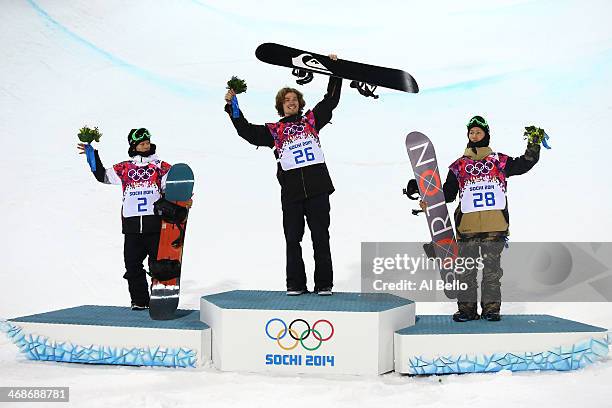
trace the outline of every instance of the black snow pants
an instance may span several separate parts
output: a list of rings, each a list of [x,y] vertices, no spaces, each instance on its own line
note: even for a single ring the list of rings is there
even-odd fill
[[[148,255],[149,268],[152,260],[156,260],[160,237],[160,233],[126,233],[124,243],[124,259],[126,272],[123,276],[127,281],[132,303],[140,305],[149,305],[149,289],[143,262]]]
[[[333,287],[333,271],[329,240],[330,210],[329,193],[323,193],[297,202],[283,203],[282,207],[283,213],[283,225],[286,242],[286,280],[287,288],[296,290],[305,289],[307,282],[302,254],[301,243],[305,229],[305,218],[310,230],[313,246],[315,266],[314,277],[314,291]]]
[[[481,304],[483,308],[488,304],[501,304],[501,280],[503,273],[501,266],[501,254],[505,245],[505,240],[498,237],[493,238],[485,237],[474,237],[476,238],[460,239],[459,244],[459,257],[469,257],[475,259],[482,256],[483,271],[481,289]],[[458,274],[459,282],[467,284],[468,289],[465,291],[460,291],[457,299],[460,307],[462,303],[473,305],[475,306],[477,301],[477,266],[472,268],[466,269],[464,273]]]

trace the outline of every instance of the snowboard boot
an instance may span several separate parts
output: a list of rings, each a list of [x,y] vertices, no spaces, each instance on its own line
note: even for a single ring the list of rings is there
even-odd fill
[[[453,318],[454,322],[465,322],[473,320],[477,320],[480,318],[477,312],[477,304],[474,302],[458,302],[458,311],[454,313]]]
[[[146,310],[148,307],[148,305],[146,304],[140,304],[133,302],[131,304],[131,310],[138,311],[142,310]]]
[[[482,318],[488,321],[501,321],[500,310],[501,303],[497,302],[491,302],[489,303],[481,304],[482,310]]]
[[[319,296],[330,296],[333,294],[332,289],[333,288],[327,287],[325,288],[319,289],[316,291]]]
[[[289,296],[298,296],[300,295],[309,293],[307,289],[299,289],[287,288],[286,295]]]

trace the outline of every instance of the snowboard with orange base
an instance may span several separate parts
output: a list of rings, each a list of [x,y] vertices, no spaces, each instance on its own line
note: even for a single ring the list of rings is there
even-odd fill
[[[164,197],[155,203],[155,212],[161,216],[162,222],[157,259],[150,265],[150,273],[152,278],[149,311],[150,317],[155,320],[174,320],[179,301],[181,268],[182,264],[183,249],[189,209],[192,203],[191,199],[193,190],[194,176],[190,166],[180,163],[172,166],[167,175]]]

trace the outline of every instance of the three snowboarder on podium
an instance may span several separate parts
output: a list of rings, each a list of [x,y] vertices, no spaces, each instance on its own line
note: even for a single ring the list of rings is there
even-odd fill
[[[232,100],[237,94],[230,88],[225,96],[225,108],[239,136],[253,145],[272,147],[277,163],[277,179],[280,184],[284,234],[286,242],[286,279],[287,295],[292,296],[308,293],[306,276],[301,247],[306,222],[310,228],[315,259],[314,292],[323,296],[332,295],[333,275],[329,233],[330,217],[330,195],[335,191],[326,164],[319,137],[320,130],[329,123],[340,98],[342,78],[330,76],[326,95],[314,108],[304,112],[305,102],[302,93],[296,89],[287,87],[280,89],[276,95],[275,108],[281,118],[278,122],[259,125],[249,123],[241,110],[233,112]],[[463,322],[483,318],[490,321],[500,321],[501,293],[501,255],[509,233],[509,217],[506,197],[507,177],[523,174],[530,170],[539,160],[540,144],[530,140],[524,154],[517,158],[494,152],[489,146],[490,128],[483,116],[474,116],[467,124],[468,144],[463,155],[449,166],[449,171],[443,187],[446,202],[453,202],[459,194],[460,204],[455,212],[455,224],[460,256],[476,258],[481,256],[484,264],[481,297],[481,316],[477,307],[477,269],[472,268],[459,275],[459,280],[469,288],[457,297],[458,310],[453,316],[454,321]],[[153,211],[153,202],[163,193],[164,177],[170,168],[169,164],[158,159],[147,129],[133,129],[128,136],[130,160],[119,163],[107,169],[103,167],[97,151],[93,150],[96,166],[91,170],[98,181],[111,184],[121,184],[124,192],[124,202],[122,212],[123,232],[125,236],[124,258],[129,289],[134,309],[146,308],[149,298],[148,287],[142,263],[148,254],[150,262],[156,258],[161,220]],[[152,199],[145,202],[138,201],[129,194],[143,177],[147,177],[147,187]],[[81,143],[78,148],[84,153],[93,147]],[[421,206],[425,211],[426,203],[422,201]],[[330,59],[338,59],[333,53]]]
[[[455,212],[455,225],[460,257],[476,259],[482,256],[483,270],[481,286],[481,315],[478,314],[477,291],[477,270],[475,266],[458,275],[459,282],[467,284],[467,290],[459,292],[457,299],[458,311],[452,316],[458,323],[482,318],[491,321],[500,321],[501,293],[501,279],[503,272],[501,265],[501,254],[505,246],[509,231],[509,214],[506,196],[507,177],[524,174],[532,168],[539,160],[540,144],[529,140],[525,153],[519,157],[515,158],[493,151],[490,146],[490,128],[483,116],[473,116],[467,124],[468,143],[463,155],[449,166],[449,170],[443,189],[446,203],[453,202],[459,194],[460,203]],[[421,207],[424,211],[428,205],[421,200]]]

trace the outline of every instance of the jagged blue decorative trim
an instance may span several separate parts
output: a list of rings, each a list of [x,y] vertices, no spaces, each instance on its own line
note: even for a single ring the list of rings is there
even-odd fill
[[[128,348],[99,345],[84,346],[67,342],[58,342],[43,336],[25,333],[20,326],[7,322],[0,322],[0,328],[28,359],[33,360],[80,363],[122,365],[145,366],[159,366],[177,368],[196,367],[196,351],[186,348],[140,347]]]
[[[489,355],[462,355],[456,356],[452,355],[439,357],[417,356],[409,358],[409,374],[422,375],[442,374],[495,372],[504,370],[517,371],[549,370],[566,371],[582,368],[596,361],[604,359],[608,353],[609,349],[610,333],[607,338],[599,339],[591,338],[569,346],[557,347],[544,352],[506,353],[496,353]]]

